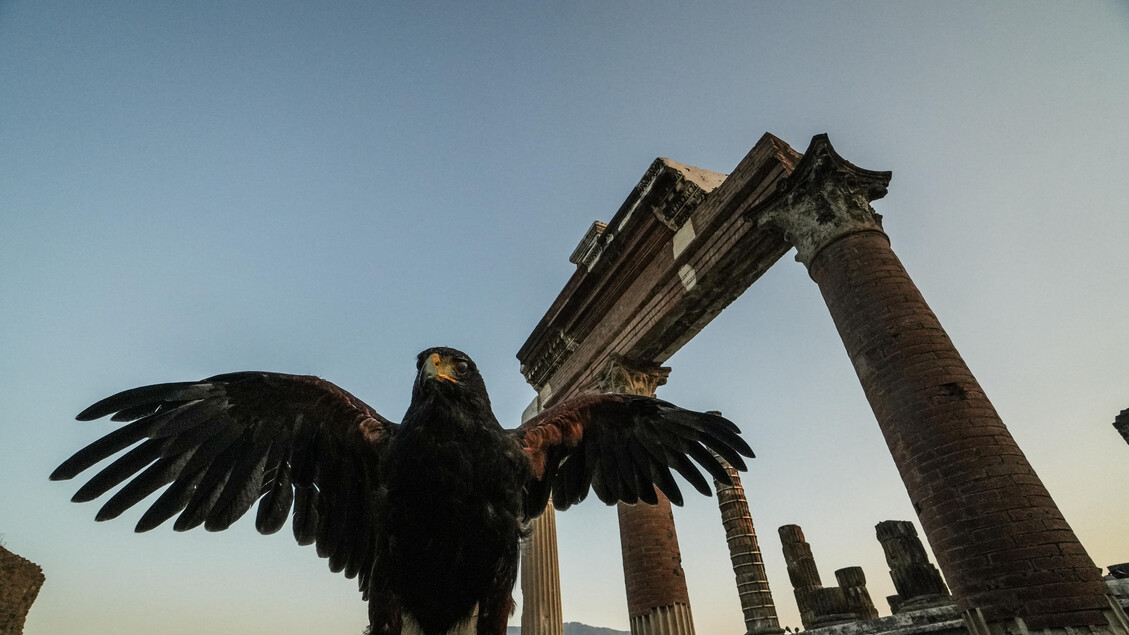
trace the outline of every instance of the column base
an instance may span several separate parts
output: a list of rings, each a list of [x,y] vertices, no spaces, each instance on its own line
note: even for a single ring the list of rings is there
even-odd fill
[[[970,635],[1129,635],[1129,619],[1118,600],[1112,596],[1107,596],[1109,608],[1101,612],[1106,624],[1095,624],[1080,626],[1070,626],[1046,628],[1030,628],[1022,617],[1016,617],[994,622],[987,622],[979,608],[963,612],[963,618]]]
[[[643,615],[632,617],[630,621],[630,627],[632,635],[695,635],[690,607],[685,604],[677,603],[675,604],[656,608]]]

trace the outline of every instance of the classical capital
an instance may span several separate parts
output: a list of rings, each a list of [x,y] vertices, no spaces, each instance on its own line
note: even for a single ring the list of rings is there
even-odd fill
[[[619,355],[612,355],[607,361],[597,376],[593,384],[593,389],[598,392],[623,393],[647,396],[654,396],[657,388],[665,383],[671,369],[654,363],[629,361]]]
[[[776,191],[746,214],[747,219],[757,222],[760,227],[770,226],[783,231],[787,240],[797,248],[796,259],[808,266],[822,248],[842,236],[862,231],[881,231],[881,217],[869,205],[870,201],[884,197],[892,173],[866,170],[856,166],[837,155],[825,133],[813,137],[807,150],[791,174],[778,182]]]

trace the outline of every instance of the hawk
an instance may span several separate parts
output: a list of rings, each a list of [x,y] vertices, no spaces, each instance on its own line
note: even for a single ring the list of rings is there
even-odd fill
[[[130,422],[78,451],[51,474],[53,480],[70,479],[112,455],[127,450],[85,483],[71,500],[89,502],[128,480],[98,511],[96,520],[112,519],[156,491],[164,490],[138,520],[136,531],[149,531],[175,516],[174,529],[181,532],[201,525],[212,532],[226,529],[258,502],[255,523],[260,534],[279,532],[289,517],[298,544],[313,544],[332,570],[356,579],[369,607],[369,633],[397,635],[410,623],[425,635],[440,635],[473,621],[480,635],[503,635],[514,605],[511,594],[517,575],[519,546],[530,521],[544,510],[549,500],[561,511],[585,499],[591,489],[602,502],[656,503],[656,487],[677,505],[684,501],[671,469],[706,496],[712,489],[694,462],[720,483],[731,482],[718,456],[740,470],[753,454],[733,423],[717,415],[688,411],[656,398],[623,394],[585,394],[561,402],[513,429],[503,429],[493,414],[484,382],[473,360],[458,350],[439,346],[419,353],[411,401],[401,423],[392,422],[340,387],[317,377],[264,372],[236,372],[195,382],[165,383],[127,390],[97,402],[78,415],[83,422],[111,415],[114,422]]]

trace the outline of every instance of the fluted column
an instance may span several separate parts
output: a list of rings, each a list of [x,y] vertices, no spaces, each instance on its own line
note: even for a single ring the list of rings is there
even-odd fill
[[[715,458],[722,462],[731,481],[731,485],[725,485],[715,480],[718,501],[734,571],[740,601],[747,631],[746,635],[773,635],[784,632],[780,627],[750,511],[739,474],[731,465],[711,450]]]
[[[556,529],[555,524],[555,512],[551,500],[544,513],[533,521],[531,537],[524,543],[521,558],[521,580],[522,600],[521,635],[563,635],[563,624]]]
[[[825,135],[819,135],[775,194],[748,213],[760,224],[782,230],[820,289],[879,424],[932,549],[971,630],[978,632],[1091,626],[1123,632],[1124,614],[1110,606],[1099,571],[1087,554],[893,251],[870,201],[885,195],[891,173],[862,170],[836,155]]]
[[[693,635],[694,631],[687,590],[670,502],[661,492],[657,491],[658,505],[619,503],[618,509],[625,582],[632,635]],[[610,360],[602,370],[594,388],[600,391],[654,396],[657,387],[664,384],[671,369],[657,365],[632,362],[617,357]]]

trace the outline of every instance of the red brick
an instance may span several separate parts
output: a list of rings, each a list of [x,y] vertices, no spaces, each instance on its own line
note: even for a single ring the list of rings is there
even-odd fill
[[[1048,611],[1081,616],[1092,607],[1095,586],[1076,581],[1082,597],[1060,604],[1055,594],[1063,588],[1047,582],[1072,580],[1081,555],[1065,555],[1063,549],[1084,551],[1069,528],[1044,525],[1046,519],[1061,518],[1061,514],[976,381],[881,234],[870,232],[846,236],[825,247],[811,263],[810,274],[819,286],[851,359],[864,356],[874,373],[860,378],[911,498],[919,505],[922,525],[955,596],[965,605],[982,609],[986,616],[1013,617]],[[1048,575],[1033,575],[1037,569],[1048,569]],[[1020,604],[1020,594],[1031,601]],[[1093,572],[1089,582],[1101,579]]]

